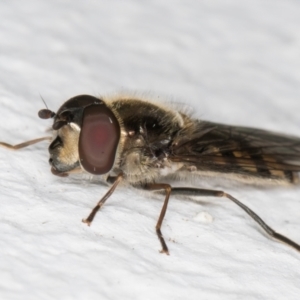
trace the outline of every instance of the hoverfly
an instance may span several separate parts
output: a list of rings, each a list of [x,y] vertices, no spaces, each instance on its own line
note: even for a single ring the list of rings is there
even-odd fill
[[[43,119],[53,118],[53,138],[43,137],[13,146],[2,142],[0,144],[7,148],[16,150],[42,141],[52,139],[49,147],[51,171],[55,175],[64,177],[74,172],[85,172],[100,176],[112,185],[83,222],[90,225],[96,214],[121,182],[125,181],[136,187],[149,190],[164,191],[165,199],[156,226],[156,233],[161,244],[163,253],[169,254],[168,248],[161,232],[161,228],[171,194],[213,197],[224,197],[232,201],[242,209],[261,226],[268,235],[300,251],[300,245],[273,230],[253,211],[234,197],[222,191],[195,188],[175,187],[163,182],[165,177],[172,175],[178,178],[188,178],[191,173],[195,176],[232,176],[233,179],[248,182],[262,181],[287,184],[297,184],[300,170],[300,138],[288,136],[257,129],[231,126],[194,119],[182,112],[133,97],[119,96],[112,99],[102,99],[87,95],[80,95],[70,99],[63,104],[56,113],[48,109],[39,110],[39,117]]]

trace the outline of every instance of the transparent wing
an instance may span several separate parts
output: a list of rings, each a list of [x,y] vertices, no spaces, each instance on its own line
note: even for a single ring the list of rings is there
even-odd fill
[[[170,157],[171,161],[184,162],[191,165],[195,165],[199,170],[209,170],[223,172],[231,172],[267,178],[284,178],[292,182],[295,172],[300,172],[300,138],[275,133],[263,130],[243,127],[237,127],[202,121],[197,121],[188,128],[184,129],[178,133],[171,146]]]

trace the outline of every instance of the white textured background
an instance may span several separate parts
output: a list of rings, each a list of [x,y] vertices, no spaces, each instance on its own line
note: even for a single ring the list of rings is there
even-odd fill
[[[212,1],[124,1],[0,1],[0,140],[16,143],[44,135],[51,122],[38,119],[37,111],[44,107],[39,94],[44,97],[49,107],[55,111],[66,99],[81,93],[100,95],[125,89],[141,92],[150,92],[161,98],[185,103],[195,108],[196,116],[214,121],[265,128],[300,135],[300,2],[294,0]],[[228,201],[217,199],[205,199],[199,204],[173,197],[162,229],[170,249],[170,257],[158,253],[160,246],[154,231],[154,227],[162,204],[161,200],[128,188],[119,188],[89,228],[81,221],[107,189],[104,185],[78,177],[63,179],[53,176],[49,171],[47,142],[14,153],[0,148],[0,299],[7,299],[277,299],[300,299],[300,253],[286,246],[268,239],[244,213]],[[300,188],[267,190],[228,185],[227,190],[253,209],[278,231],[300,242]],[[210,224],[199,218],[205,211],[214,218]],[[198,180],[199,187],[209,184]],[[222,184],[213,187],[223,188]]]

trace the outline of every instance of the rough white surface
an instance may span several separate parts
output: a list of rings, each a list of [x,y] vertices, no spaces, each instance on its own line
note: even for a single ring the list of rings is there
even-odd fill
[[[40,99],[40,93],[54,111],[68,98],[83,93],[98,95],[119,91],[123,89],[155,94],[155,100],[166,99],[188,104],[194,110],[196,116],[214,121],[257,127],[300,135],[300,2],[291,0],[216,1],[51,1],[0,1],[0,105],[1,109],[0,140],[16,143],[44,135],[51,122],[38,119],[37,111],[45,106]],[[0,299],[267,299],[300,299],[300,253],[265,236],[252,220],[230,202],[218,199],[203,199],[199,204],[173,197],[163,225],[163,232],[170,249],[171,256],[159,254],[160,247],[154,229],[162,203],[162,199],[128,188],[119,188],[109,200],[90,228],[81,222],[98,200],[108,190],[106,186],[82,177],[62,179],[51,175],[48,164],[47,142],[16,152],[0,149]],[[226,190],[248,205],[278,231],[300,242],[300,188],[267,190],[226,185]],[[202,221],[203,214],[211,216],[212,222]],[[209,186],[209,181],[199,180],[198,186]],[[222,182],[213,188],[224,188]]]

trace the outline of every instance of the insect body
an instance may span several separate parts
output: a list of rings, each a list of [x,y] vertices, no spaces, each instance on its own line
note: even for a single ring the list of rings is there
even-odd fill
[[[84,222],[90,225],[97,212],[113,192],[121,181],[126,181],[133,186],[150,190],[165,190],[165,200],[156,227],[156,232],[162,246],[162,252],[168,254],[168,249],[161,232],[161,227],[167,207],[170,194],[225,197],[237,204],[250,216],[271,236],[291,246],[300,251],[299,245],[274,231],[255,213],[235,198],[222,191],[191,188],[172,187],[164,182],[166,175],[182,179],[191,176],[202,176],[221,175],[247,182],[269,182],[279,184],[295,184],[298,180],[298,173],[300,169],[300,139],[256,129],[230,126],[193,119],[184,113],[136,98],[120,96],[114,99],[100,99],[87,95],[79,95],[65,102],[56,113],[46,109],[40,111],[39,116],[44,119],[53,118],[53,136],[49,149],[51,170],[53,174],[64,177],[73,172],[85,172],[96,175],[101,175],[107,181],[113,184]],[[50,138],[44,137],[14,146],[4,143],[0,145],[13,149],[21,148]]]

